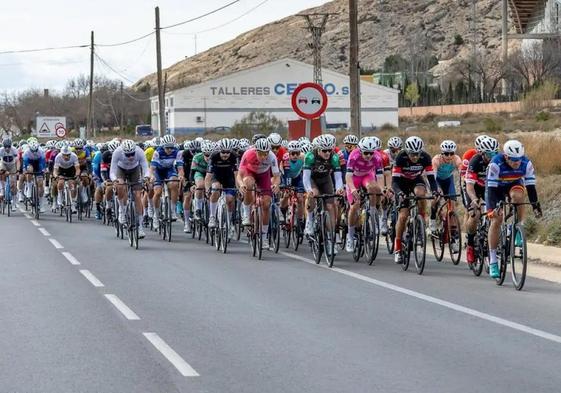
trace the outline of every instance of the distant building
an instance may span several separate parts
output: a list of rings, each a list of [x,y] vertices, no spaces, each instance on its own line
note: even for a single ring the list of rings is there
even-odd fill
[[[268,112],[283,121],[299,119],[291,107],[291,94],[300,83],[309,82],[313,76],[313,66],[293,59],[281,59],[199,84],[167,92],[165,99],[167,127],[172,134],[192,133],[219,128],[223,129],[233,126],[235,122],[252,112]],[[370,129],[388,123],[398,126],[398,90],[363,81],[361,85],[362,127]],[[324,87],[329,97],[329,103],[326,115],[326,123],[350,126],[350,118],[349,79],[347,75],[323,69]],[[152,129],[159,130],[159,117],[158,96],[151,98],[151,109]]]

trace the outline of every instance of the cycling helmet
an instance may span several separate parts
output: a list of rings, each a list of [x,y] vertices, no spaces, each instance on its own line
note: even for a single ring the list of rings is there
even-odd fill
[[[108,150],[108,144],[106,143],[101,143],[99,149],[100,152],[103,153]]]
[[[63,155],[70,155],[72,153],[70,147],[66,145],[62,146],[60,153]]]
[[[131,153],[135,152],[137,146],[133,140],[126,140],[122,142],[121,146],[124,153]]]
[[[40,146],[38,142],[34,141],[33,141],[29,143],[29,149],[33,152],[37,152],[39,150]]]
[[[212,142],[203,141],[203,143],[201,143],[201,150],[204,155],[212,154],[214,150],[214,143]]]
[[[199,136],[200,137],[196,137],[195,140],[196,141],[199,143],[202,143],[204,140],[204,138]]]
[[[324,137],[332,143],[332,144],[334,148],[337,143],[337,141],[335,136],[331,134],[324,134]]]
[[[20,140],[18,145],[21,147],[24,145],[26,145],[28,143],[25,139],[21,139],[23,140]]]
[[[451,140],[446,140],[441,143],[440,148],[442,153],[455,153],[457,149],[457,146],[455,142]]]
[[[265,138],[266,140],[266,136],[263,134],[258,134],[260,133],[256,134],[252,137],[252,144],[256,144],[255,143],[257,140]]]
[[[266,152],[270,151],[271,149],[271,145],[268,139],[264,138],[261,138],[256,141],[254,146],[257,151]]]
[[[299,138],[298,141],[298,142],[302,143],[303,142],[310,142],[309,138],[304,136],[303,136]]]
[[[3,139],[2,143],[4,148],[10,148],[12,145],[12,140],[8,137],[7,137]]]
[[[54,145],[54,141],[52,140],[50,140],[46,142],[45,146],[47,149],[51,149]]]
[[[86,146],[91,147],[93,147],[95,144],[96,143],[92,140],[87,140],[86,145]]]
[[[65,142],[61,141],[57,141],[55,145],[55,149],[60,150],[65,146],[66,146]]]
[[[84,143],[82,139],[78,138],[73,141],[73,143],[74,147],[78,149],[84,148]]]
[[[33,142],[38,142],[38,139],[36,137],[32,136],[33,137],[29,137],[27,140],[27,143],[30,144]]]
[[[201,142],[198,137],[197,139],[193,140],[190,145],[191,150],[199,152],[201,151]]]
[[[238,148],[240,151],[244,151],[248,149],[250,147],[250,143],[249,140],[248,140],[244,138],[244,139],[239,140],[238,147]]]
[[[268,138],[267,138],[271,146],[275,147],[277,146],[281,146],[282,142],[282,137],[277,133],[271,133]]]
[[[230,140],[232,144],[232,149],[235,150],[239,149],[239,140],[235,138],[230,138]]]
[[[354,145],[358,145],[359,141],[358,137],[357,136],[353,134],[348,134],[350,135],[345,136],[343,140],[343,143],[346,144]]]
[[[509,140],[504,144],[503,149],[504,154],[509,158],[519,159],[523,157],[525,154],[525,152],[523,144],[517,140]]]
[[[416,136],[412,136],[408,138],[407,138],[405,142],[405,149],[407,153],[419,153],[423,150],[424,146],[422,139]]]
[[[283,138],[281,145],[283,147],[286,149],[288,146],[289,141],[284,139]]]
[[[250,140],[246,138],[243,138],[239,140],[240,145],[242,143],[247,143],[248,145],[252,145],[251,144]]]
[[[164,148],[174,148],[176,143],[176,140],[174,136],[169,134],[167,134],[161,138],[161,146]]]
[[[183,144],[183,149],[186,150],[190,150],[191,145],[191,141],[187,140],[185,140]]]
[[[396,136],[389,138],[388,142],[387,143],[388,148],[395,149],[401,149],[403,145],[403,142],[401,138]]]
[[[358,149],[359,148],[361,152],[374,152],[377,148],[377,143],[374,138],[375,137],[364,137],[359,141],[358,145]]]
[[[475,140],[475,147],[478,152],[481,151],[481,144],[485,139],[489,137],[487,135],[479,135]]]
[[[313,148],[312,144],[308,141],[303,140],[305,141],[301,142],[298,143],[300,143],[302,152],[305,153],[311,152],[313,149]]]
[[[232,139],[224,138],[220,140],[218,144],[221,151],[230,151],[233,149],[234,145]]]
[[[480,144],[480,151],[484,153],[494,153],[498,152],[499,146],[499,145],[498,141],[494,138],[490,137],[486,137]]]
[[[111,152],[113,152],[118,148],[119,144],[115,141],[111,141],[107,144],[108,146],[108,150]]]
[[[288,151],[291,152],[298,152],[302,151],[300,142],[296,141],[290,141],[287,146]]]
[[[333,149],[335,145],[335,141],[333,136],[329,134],[324,134],[326,135],[321,135],[316,138],[315,139],[316,144],[318,149],[324,150]]]

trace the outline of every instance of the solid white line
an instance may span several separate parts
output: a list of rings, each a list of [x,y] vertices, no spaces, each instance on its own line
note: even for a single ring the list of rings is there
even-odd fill
[[[80,273],[95,287],[104,287],[104,284],[98,279],[88,270],[80,270]]]
[[[49,232],[44,228],[41,227],[37,229],[43,234],[43,235],[48,237],[51,236]]]
[[[35,220],[31,220],[30,222],[35,226],[38,227],[42,225],[40,224],[39,223],[39,222]]]
[[[64,248],[56,239],[50,238],[48,239],[56,249],[62,249]]]
[[[125,316],[128,320],[140,320],[140,319],[136,313],[135,313],[125,304],[115,295],[111,294],[107,294],[103,295]]]
[[[155,333],[142,333],[154,346],[183,376],[188,377],[196,377],[200,375],[176,352],[162,339]]]
[[[554,342],[561,344],[561,336],[556,335],[505,319],[498,317],[463,306],[411,290],[389,283],[346,270],[339,268],[329,268],[325,265],[316,265],[314,260],[282,251],[278,253],[288,257],[312,264],[346,276],[354,278],[392,291],[400,293],[431,303],[491,322],[500,325],[532,335]]]
[[[69,252],[62,252],[62,255],[73,265],[80,265],[80,262]]]

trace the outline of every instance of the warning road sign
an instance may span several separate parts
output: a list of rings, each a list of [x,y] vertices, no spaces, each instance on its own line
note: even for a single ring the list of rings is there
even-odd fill
[[[58,136],[57,130],[62,128],[66,134],[66,117],[60,116],[48,117],[44,116],[40,116],[36,118],[36,136],[40,138],[41,137],[53,137]]]

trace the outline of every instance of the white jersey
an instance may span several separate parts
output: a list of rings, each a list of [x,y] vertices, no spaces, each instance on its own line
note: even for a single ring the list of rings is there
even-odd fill
[[[60,153],[57,154],[54,161],[54,169],[62,168],[63,169],[68,169],[75,166],[79,165],[79,161],[77,156],[76,154],[72,152],[69,159],[67,160],[64,159],[62,154]]]
[[[122,147],[119,147],[113,152],[112,157],[110,171],[110,176],[111,180],[117,180],[117,172],[118,168],[127,171],[132,170],[140,166],[143,174],[146,175],[149,173],[149,169],[147,161],[144,152],[141,148],[137,146],[134,153],[131,157],[126,157]]]
[[[18,157],[18,150],[13,147],[12,147],[8,149],[2,148],[0,148],[0,159],[1,163],[8,167],[11,167],[16,164]]]

